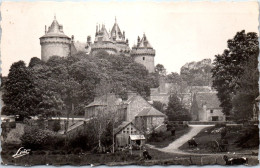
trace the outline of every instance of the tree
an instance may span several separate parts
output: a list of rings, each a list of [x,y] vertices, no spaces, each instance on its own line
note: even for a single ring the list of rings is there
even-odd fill
[[[3,102],[4,100],[5,105],[3,108],[3,114],[10,115],[20,115],[21,118],[27,117],[35,114],[35,109],[38,103],[39,103],[39,99],[36,94],[35,85],[32,78],[32,75],[25,65],[26,64],[22,61],[18,61],[18,62],[13,63],[9,71],[9,73],[6,81],[4,87]]]
[[[199,120],[199,109],[196,97],[196,94],[193,95],[192,103],[191,107],[190,112],[192,116],[192,119],[195,120]]]
[[[155,67],[155,71],[157,74],[165,76],[166,74],[166,70],[162,64],[157,64]]]
[[[33,66],[44,64],[43,60],[42,62],[38,57],[35,57],[31,58],[31,59],[28,66],[30,68],[35,67]]]
[[[163,103],[159,101],[154,101],[153,103],[153,107],[162,112],[166,111],[165,110],[166,104]]]
[[[169,100],[168,105],[166,110],[166,114],[168,117],[170,121],[183,120],[189,120],[191,119],[190,115],[188,111],[183,105],[180,100],[177,96],[176,94],[172,94],[169,98]]]
[[[258,38],[256,33],[247,33],[247,35],[244,30],[237,33],[233,39],[228,40],[228,49],[224,50],[223,55],[216,55],[213,64],[214,66],[212,70],[213,83],[213,87],[218,91],[217,95],[221,103],[220,105],[223,109],[223,114],[230,115],[231,109],[237,109],[239,104],[232,103],[232,99],[245,87],[241,82],[242,77],[245,72],[245,67],[247,67],[250,59],[256,59],[259,53],[258,42]],[[248,99],[245,103],[252,104]],[[232,107],[235,105],[236,107]]]
[[[250,59],[246,66],[243,74],[239,80],[238,85],[239,86],[236,90],[236,94],[235,94],[232,99],[232,103],[233,109],[231,110],[235,113],[234,118],[235,119],[239,120],[240,119],[249,119],[253,117],[253,109],[255,102],[256,97],[259,95],[258,85],[259,75],[258,66],[257,68],[258,61],[256,56]]]

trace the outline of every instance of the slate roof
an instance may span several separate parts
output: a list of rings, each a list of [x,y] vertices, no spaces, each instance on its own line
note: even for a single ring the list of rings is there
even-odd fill
[[[141,48],[152,48],[152,47],[149,42],[145,34],[143,34],[143,36],[141,40],[140,41],[139,45],[136,47]]]
[[[119,98],[116,98],[114,94],[109,94],[111,95],[102,95],[104,96],[95,97],[94,101],[85,107],[100,106],[107,106],[108,104],[109,98],[112,102],[113,100],[117,106],[118,105],[123,101]]]
[[[142,112],[141,110],[137,116],[137,117],[141,117],[156,116],[160,116],[165,117],[166,115],[156,109],[152,107],[147,107],[143,109],[142,108]]]
[[[56,17],[55,17],[51,25],[48,29],[48,30],[45,35],[40,38],[47,37],[63,37],[71,39],[69,37],[65,35],[62,29],[62,25],[60,25],[56,19]]]
[[[199,92],[197,93],[196,94],[196,98],[198,105],[199,109],[200,108],[205,104],[207,108],[211,109],[214,108],[221,108],[220,106],[220,102],[217,96],[217,92]]]

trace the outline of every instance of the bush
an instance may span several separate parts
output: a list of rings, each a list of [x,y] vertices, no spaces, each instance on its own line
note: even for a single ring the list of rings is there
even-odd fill
[[[224,123],[216,123],[215,125],[215,129],[216,128],[226,127],[226,124]]]
[[[50,131],[39,129],[35,127],[29,127],[27,128],[26,128],[24,133],[20,139],[21,139],[22,143],[25,147],[25,148],[29,148],[35,150],[39,149],[43,149],[45,147],[51,145],[49,144],[53,144],[53,139],[54,133]]]
[[[55,120],[53,124],[53,128],[51,129],[55,132],[58,132],[61,128],[60,120]]]
[[[259,130],[258,126],[252,126],[245,128],[243,131],[243,135],[239,137],[236,141],[237,144],[238,142],[238,146],[244,148],[249,148],[259,146]]]

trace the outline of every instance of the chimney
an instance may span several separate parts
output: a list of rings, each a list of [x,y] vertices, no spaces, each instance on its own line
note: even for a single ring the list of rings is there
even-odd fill
[[[45,24],[45,35],[47,32],[47,26]]]

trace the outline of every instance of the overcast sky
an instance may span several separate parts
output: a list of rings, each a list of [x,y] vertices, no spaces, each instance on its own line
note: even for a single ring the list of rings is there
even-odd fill
[[[214,55],[221,54],[227,46],[227,40],[233,37],[238,31],[245,30],[248,32],[258,32],[258,2],[141,2],[56,2],[2,2],[1,11],[2,20],[1,24],[2,30],[1,47],[2,73],[6,76],[12,63],[21,60],[25,61],[27,65],[32,57],[41,57],[41,51],[39,38],[44,34],[44,29],[45,25],[50,26],[53,20],[55,14],[59,23],[63,25],[64,33],[70,37],[74,35],[76,41],[86,42],[87,35],[91,35],[92,39],[94,39],[96,24],[105,24],[107,30],[112,29],[116,17],[121,31],[125,31],[127,37],[131,48],[137,40],[137,35],[141,36],[145,33],[150,43],[156,51],[155,64],[159,63],[165,66],[168,73],[173,72],[179,72],[181,67],[187,62],[198,61],[207,58],[214,59]]]

